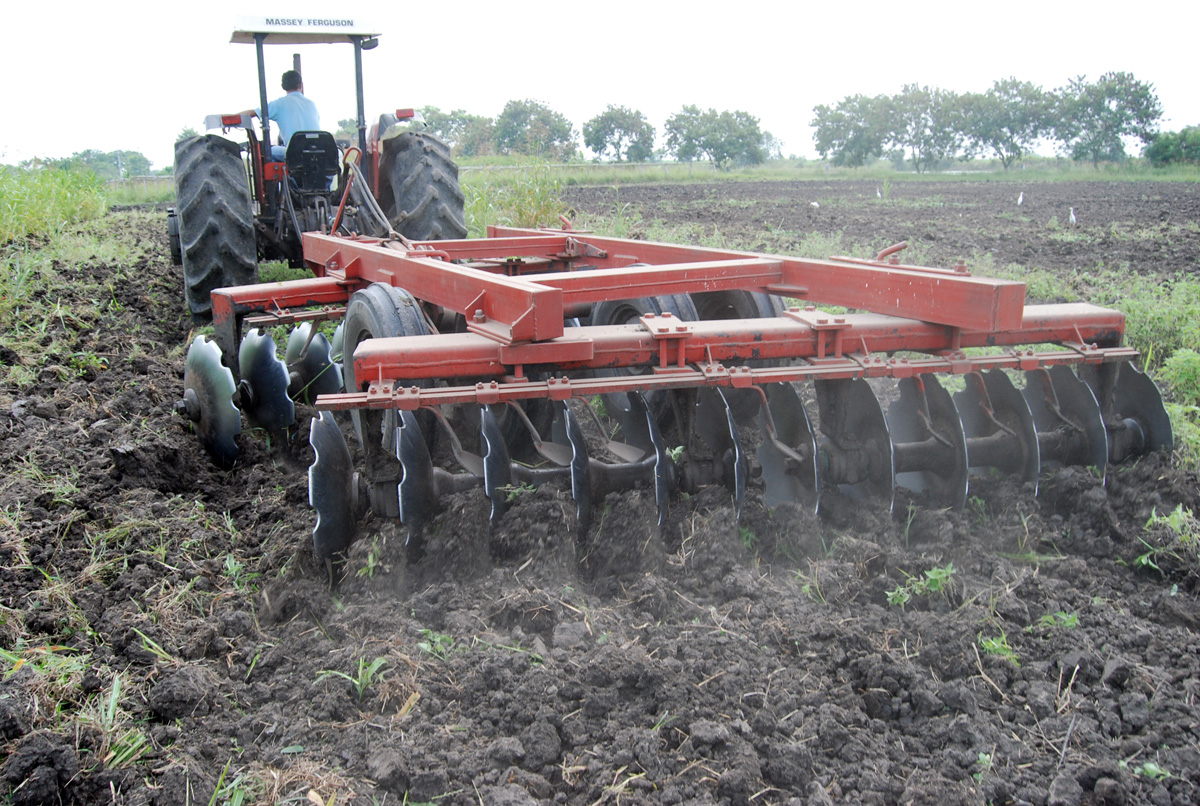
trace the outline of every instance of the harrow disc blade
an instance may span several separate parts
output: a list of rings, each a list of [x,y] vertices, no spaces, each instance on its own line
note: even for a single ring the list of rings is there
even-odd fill
[[[334,361],[329,341],[320,333],[313,334],[311,323],[305,322],[290,332],[285,353],[286,366],[295,377],[292,392],[293,397],[311,404],[319,394],[337,394],[342,388],[342,369],[340,364]]]
[[[333,361],[341,363],[343,356],[343,350],[345,327],[345,323],[343,319],[336,327],[332,338],[330,342],[330,357]],[[339,371],[339,378],[341,374]]]
[[[1115,451],[1117,443],[1132,444],[1129,453],[1110,457],[1114,462],[1124,459],[1131,453],[1135,455],[1162,450],[1170,452],[1173,448],[1173,431],[1159,389],[1150,377],[1129,363],[1085,368],[1080,374],[1096,394],[1110,432],[1110,451]],[[1119,431],[1130,430],[1136,433],[1134,438],[1117,439]],[[1108,400],[1105,394],[1106,388],[1111,389]],[[1106,374],[1116,375],[1109,380]]]
[[[734,413],[721,389],[709,388],[699,392],[696,404],[696,426],[701,439],[710,447],[725,466],[724,480],[734,497],[736,504],[736,515],[740,518],[745,497],[748,473],[748,460],[741,446]]]
[[[651,453],[655,456],[654,467],[655,499],[658,512],[658,524],[660,528],[666,523],[669,501],[675,478],[675,464],[666,451],[665,444],[656,419],[652,414],[645,398],[640,392],[627,393],[629,409],[633,418],[639,420]]]
[[[1036,490],[1040,468],[1040,456],[1036,428],[1028,403],[1002,370],[990,370],[985,373],[971,372],[966,374],[967,387],[953,397],[968,441],[969,464],[972,471],[980,472],[989,467],[1017,476],[1021,481],[1034,484]]]
[[[314,450],[314,460],[308,471],[309,491],[309,504],[318,512],[313,534],[313,546],[315,559],[327,572],[331,585],[335,586],[341,581],[349,548],[355,536],[353,493],[354,476],[349,449],[331,412],[324,411],[310,422],[310,443]]]
[[[241,432],[241,415],[232,400],[235,390],[232,372],[222,364],[220,347],[202,334],[196,338],[189,348],[185,363],[184,398],[187,413],[205,449],[224,467],[232,466],[238,455],[239,449],[235,439]]]
[[[508,493],[512,485],[510,458],[502,432],[490,405],[484,405],[481,409],[481,441],[484,447],[483,468],[484,491],[491,504],[491,520],[494,521],[501,517],[507,509]]]
[[[577,504],[578,531],[580,536],[586,535],[591,523],[592,507],[592,495],[589,462],[586,441],[578,421],[568,405],[564,402],[559,402],[568,440],[572,453],[570,472],[572,495]]]
[[[821,482],[836,482],[839,491],[851,498],[872,500],[882,503],[890,515],[894,502],[895,468],[893,446],[887,423],[878,399],[867,381],[859,379],[819,380],[815,382],[820,415],[820,429],[825,437],[821,447],[828,468]]]
[[[1079,464],[1095,467],[1104,480],[1108,458],[1108,438],[1099,406],[1091,389],[1067,365],[1057,365],[1048,369],[1027,371],[1024,393],[1038,432],[1042,463]]]
[[[243,377],[242,392],[242,402],[249,420],[259,427],[272,432],[282,431],[296,422],[294,404],[288,395],[290,376],[286,364],[277,357],[275,341],[263,329],[259,328],[247,333],[239,347],[239,363]]]
[[[932,374],[903,378],[899,383],[899,397],[888,407],[887,422],[895,447],[897,484],[913,491],[929,493],[938,506],[961,511],[966,502],[968,485],[968,453],[963,426],[950,395]]]
[[[401,465],[402,473],[397,489],[400,521],[406,525],[420,525],[433,515],[436,507],[436,495],[434,487],[434,472],[427,442],[412,411],[402,410],[398,412],[399,421],[395,439],[396,456]]]
[[[757,450],[764,482],[764,502],[771,509],[785,502],[793,502],[814,513],[818,510],[820,494],[816,436],[811,421],[796,391],[790,384],[772,383],[765,386],[767,406],[761,414],[767,437]]]

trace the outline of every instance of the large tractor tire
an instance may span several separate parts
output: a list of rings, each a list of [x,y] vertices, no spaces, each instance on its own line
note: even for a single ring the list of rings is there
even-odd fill
[[[253,212],[245,168],[239,144],[216,135],[204,135],[180,140],[175,147],[176,212],[187,305],[195,321],[205,321],[211,318],[211,292],[218,288],[256,283],[258,279],[257,251]]]
[[[380,171],[381,183],[379,196],[392,227],[399,233],[414,241],[457,239],[466,237],[463,194],[458,180],[458,167],[451,157],[448,145],[429,133],[405,131],[392,131],[382,140],[383,152]]]

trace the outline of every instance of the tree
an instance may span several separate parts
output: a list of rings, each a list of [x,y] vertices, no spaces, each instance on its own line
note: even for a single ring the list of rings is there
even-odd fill
[[[687,105],[666,121],[667,149],[680,160],[686,162],[705,156],[720,168],[761,163],[767,158],[767,139],[770,135],[759,129],[759,119],[743,111],[725,111],[718,113],[715,109],[701,110],[693,105]]]
[[[859,167],[882,156],[886,144],[890,138],[888,99],[884,96],[868,97],[860,95],[846,97],[833,108],[821,104],[814,108],[815,117],[810,123],[814,128],[814,140],[818,152],[823,159],[832,156],[831,163],[838,166]]]
[[[1121,160],[1125,158],[1125,138],[1138,137],[1146,144],[1152,141],[1163,112],[1152,84],[1140,82],[1131,73],[1109,71],[1093,83],[1087,83],[1085,75],[1071,79],[1066,86],[1056,91],[1054,135],[1062,152],[1077,160],[1088,159],[1096,167],[1101,160]]]
[[[67,158],[47,160],[47,164],[57,168],[68,169],[81,169],[91,171],[102,179],[111,180],[151,174],[151,162],[139,152],[121,150],[110,152],[101,152],[92,148],[75,154]]]
[[[640,111],[631,110],[623,106],[617,107],[609,104],[604,112],[584,124],[583,135],[585,145],[602,158],[609,151],[616,161],[645,161],[653,155],[656,131]]]
[[[436,135],[450,146],[454,154],[468,156],[484,156],[494,153],[493,137],[494,133],[494,122],[491,118],[470,114],[462,110],[444,112],[435,106],[426,106],[421,110],[427,129]]]
[[[965,141],[963,107],[960,96],[937,88],[908,84],[903,87],[900,94],[890,99],[891,142],[897,147],[905,149],[915,170],[920,173],[941,161],[958,157]]]
[[[337,122],[337,129],[334,133],[335,140],[344,140],[356,143],[358,139],[357,119],[342,119]]]
[[[182,129],[176,138],[176,143],[189,138],[198,136],[199,134],[195,128],[189,126]]]
[[[1051,98],[1039,86],[1011,78],[996,81],[986,93],[963,96],[965,133],[970,146],[975,150],[994,153],[1005,170],[1031,150],[1037,142],[1049,129],[1049,105]]]
[[[576,133],[569,122],[563,115],[536,101],[527,99],[523,101],[510,100],[496,120],[493,139],[498,153],[504,154],[513,153],[559,160],[570,159],[576,152]]]
[[[1179,132],[1170,132],[1157,134],[1143,151],[1143,155],[1154,167],[1162,167],[1174,164],[1200,164],[1200,127],[1186,127]]]

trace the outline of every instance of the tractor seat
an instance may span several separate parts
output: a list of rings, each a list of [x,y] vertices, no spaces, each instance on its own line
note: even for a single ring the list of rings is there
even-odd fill
[[[285,158],[289,173],[300,190],[326,190],[330,187],[331,179],[339,173],[339,154],[333,135],[324,131],[300,131],[293,134],[287,146]]]

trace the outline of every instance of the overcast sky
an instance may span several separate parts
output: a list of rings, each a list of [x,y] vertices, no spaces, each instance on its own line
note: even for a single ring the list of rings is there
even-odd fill
[[[896,94],[905,83],[916,82],[957,92],[984,91],[997,79],[1012,76],[1051,89],[1082,73],[1093,79],[1108,71],[1126,71],[1154,85],[1165,112],[1164,131],[1200,124],[1194,37],[1200,26],[1200,4],[1186,1],[1173,8],[1099,2],[981,3],[727,2],[632,2],[406,1],[388,4],[358,4],[382,34],[379,47],[364,54],[367,120],[394,108],[431,106],[495,117],[509,99],[536,99],[567,116],[577,130],[611,103],[642,111],[662,136],[663,122],[685,104],[749,112],[783,143],[783,153],[815,157],[810,124],[815,104],[833,104],[849,94]],[[102,4],[11,2],[6,9],[0,60],[5,110],[0,119],[0,162],[11,164],[33,156],[62,157],[84,149],[141,151],[158,170],[171,162],[175,136],[187,126],[201,131],[204,115],[258,106],[254,47],[228,43],[239,15],[312,13],[346,4],[212,0],[190,4],[157,1]],[[269,97],[279,96],[279,77],[300,51],[307,95],[317,103],[326,129],[355,114],[352,49],[349,45],[272,46],[266,50]]]

